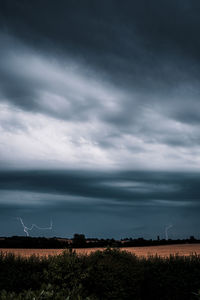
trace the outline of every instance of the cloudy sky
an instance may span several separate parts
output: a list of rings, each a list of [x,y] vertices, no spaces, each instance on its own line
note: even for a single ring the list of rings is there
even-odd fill
[[[164,237],[165,227],[172,224],[169,234],[171,238],[194,236],[200,237],[200,81],[200,2],[196,0],[186,0],[96,1],[92,0],[78,1],[49,1],[1,0],[0,7],[0,235],[24,235],[23,229],[17,217],[21,217],[27,227],[36,222],[37,226],[46,227],[53,220],[53,231],[32,230],[31,235],[60,236],[72,236],[75,232],[84,233],[89,237],[112,237],[119,238],[128,236],[149,238]]]

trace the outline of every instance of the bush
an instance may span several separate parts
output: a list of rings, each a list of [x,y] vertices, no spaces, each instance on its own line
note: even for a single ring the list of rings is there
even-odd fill
[[[168,258],[153,257],[145,258],[139,258],[129,253],[117,250],[106,249],[105,251],[98,251],[86,256],[77,255],[72,251],[66,251],[61,255],[44,258],[33,256],[29,258],[17,257],[11,254],[6,255],[0,254],[0,299],[4,300],[37,299],[48,299],[89,300],[108,300],[106,299],[127,300],[131,299],[138,300],[145,300],[149,299],[158,300],[200,300],[200,293],[198,293],[200,286],[200,256],[194,255],[187,257],[171,256]]]

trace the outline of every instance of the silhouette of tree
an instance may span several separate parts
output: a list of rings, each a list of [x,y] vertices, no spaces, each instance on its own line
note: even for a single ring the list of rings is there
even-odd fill
[[[86,246],[86,239],[84,234],[76,234],[78,233],[74,234],[73,241],[73,247],[79,248],[79,247],[81,248]]]

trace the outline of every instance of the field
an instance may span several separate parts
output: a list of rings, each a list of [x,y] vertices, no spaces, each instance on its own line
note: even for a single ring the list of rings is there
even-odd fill
[[[175,245],[156,246],[146,247],[134,247],[120,248],[120,250],[124,250],[140,257],[146,257],[154,255],[157,255],[161,257],[168,257],[171,255],[188,256],[192,254],[196,254],[200,255],[200,244],[184,244],[180,245]],[[1,248],[0,252],[7,253],[13,253],[16,255],[20,255],[26,257],[28,257],[34,254],[34,255],[41,256],[56,255],[60,254],[65,250],[61,249],[5,249]],[[95,252],[95,251],[100,250],[102,251],[106,249],[102,248],[82,248],[80,249],[73,249],[75,250],[77,254],[85,254],[89,255],[91,252]]]

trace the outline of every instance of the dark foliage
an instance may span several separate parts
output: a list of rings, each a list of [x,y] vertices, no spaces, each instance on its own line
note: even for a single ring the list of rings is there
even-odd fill
[[[188,243],[193,244],[200,243],[200,240],[196,239],[192,236],[188,239],[176,240],[169,239],[169,240],[162,239],[161,241],[158,236],[157,240],[146,240],[143,238],[131,239],[133,238],[126,238],[121,240],[109,239],[85,238],[85,234],[78,234],[76,233],[72,239],[63,238],[59,238],[29,237],[16,236],[10,237],[0,237],[0,248],[36,248],[45,249],[43,248],[49,249],[56,248],[54,249],[73,248],[80,248],[103,247],[125,247],[156,246],[160,245],[183,244]]]
[[[16,257],[11,254],[1,254],[0,259],[0,299],[4,300],[15,299],[66,299],[70,300],[85,299],[95,300],[100,299],[104,300],[108,299],[125,300],[131,299],[138,300],[145,300],[149,299],[160,300],[187,300],[198,299],[198,291],[200,287],[200,256],[196,255],[188,257],[171,256],[164,259],[159,257],[139,258],[127,252],[122,252],[117,249],[112,250],[108,248],[104,252],[98,251],[86,256],[76,255],[72,250],[68,250],[61,255],[44,258],[33,256],[29,258]]]
[[[62,248],[67,248],[69,245],[68,241],[65,239],[52,238],[36,237],[28,237],[14,236],[12,237],[4,237],[0,238],[0,248],[27,248],[32,249],[30,248],[43,249],[50,249],[54,248],[55,249]]]

